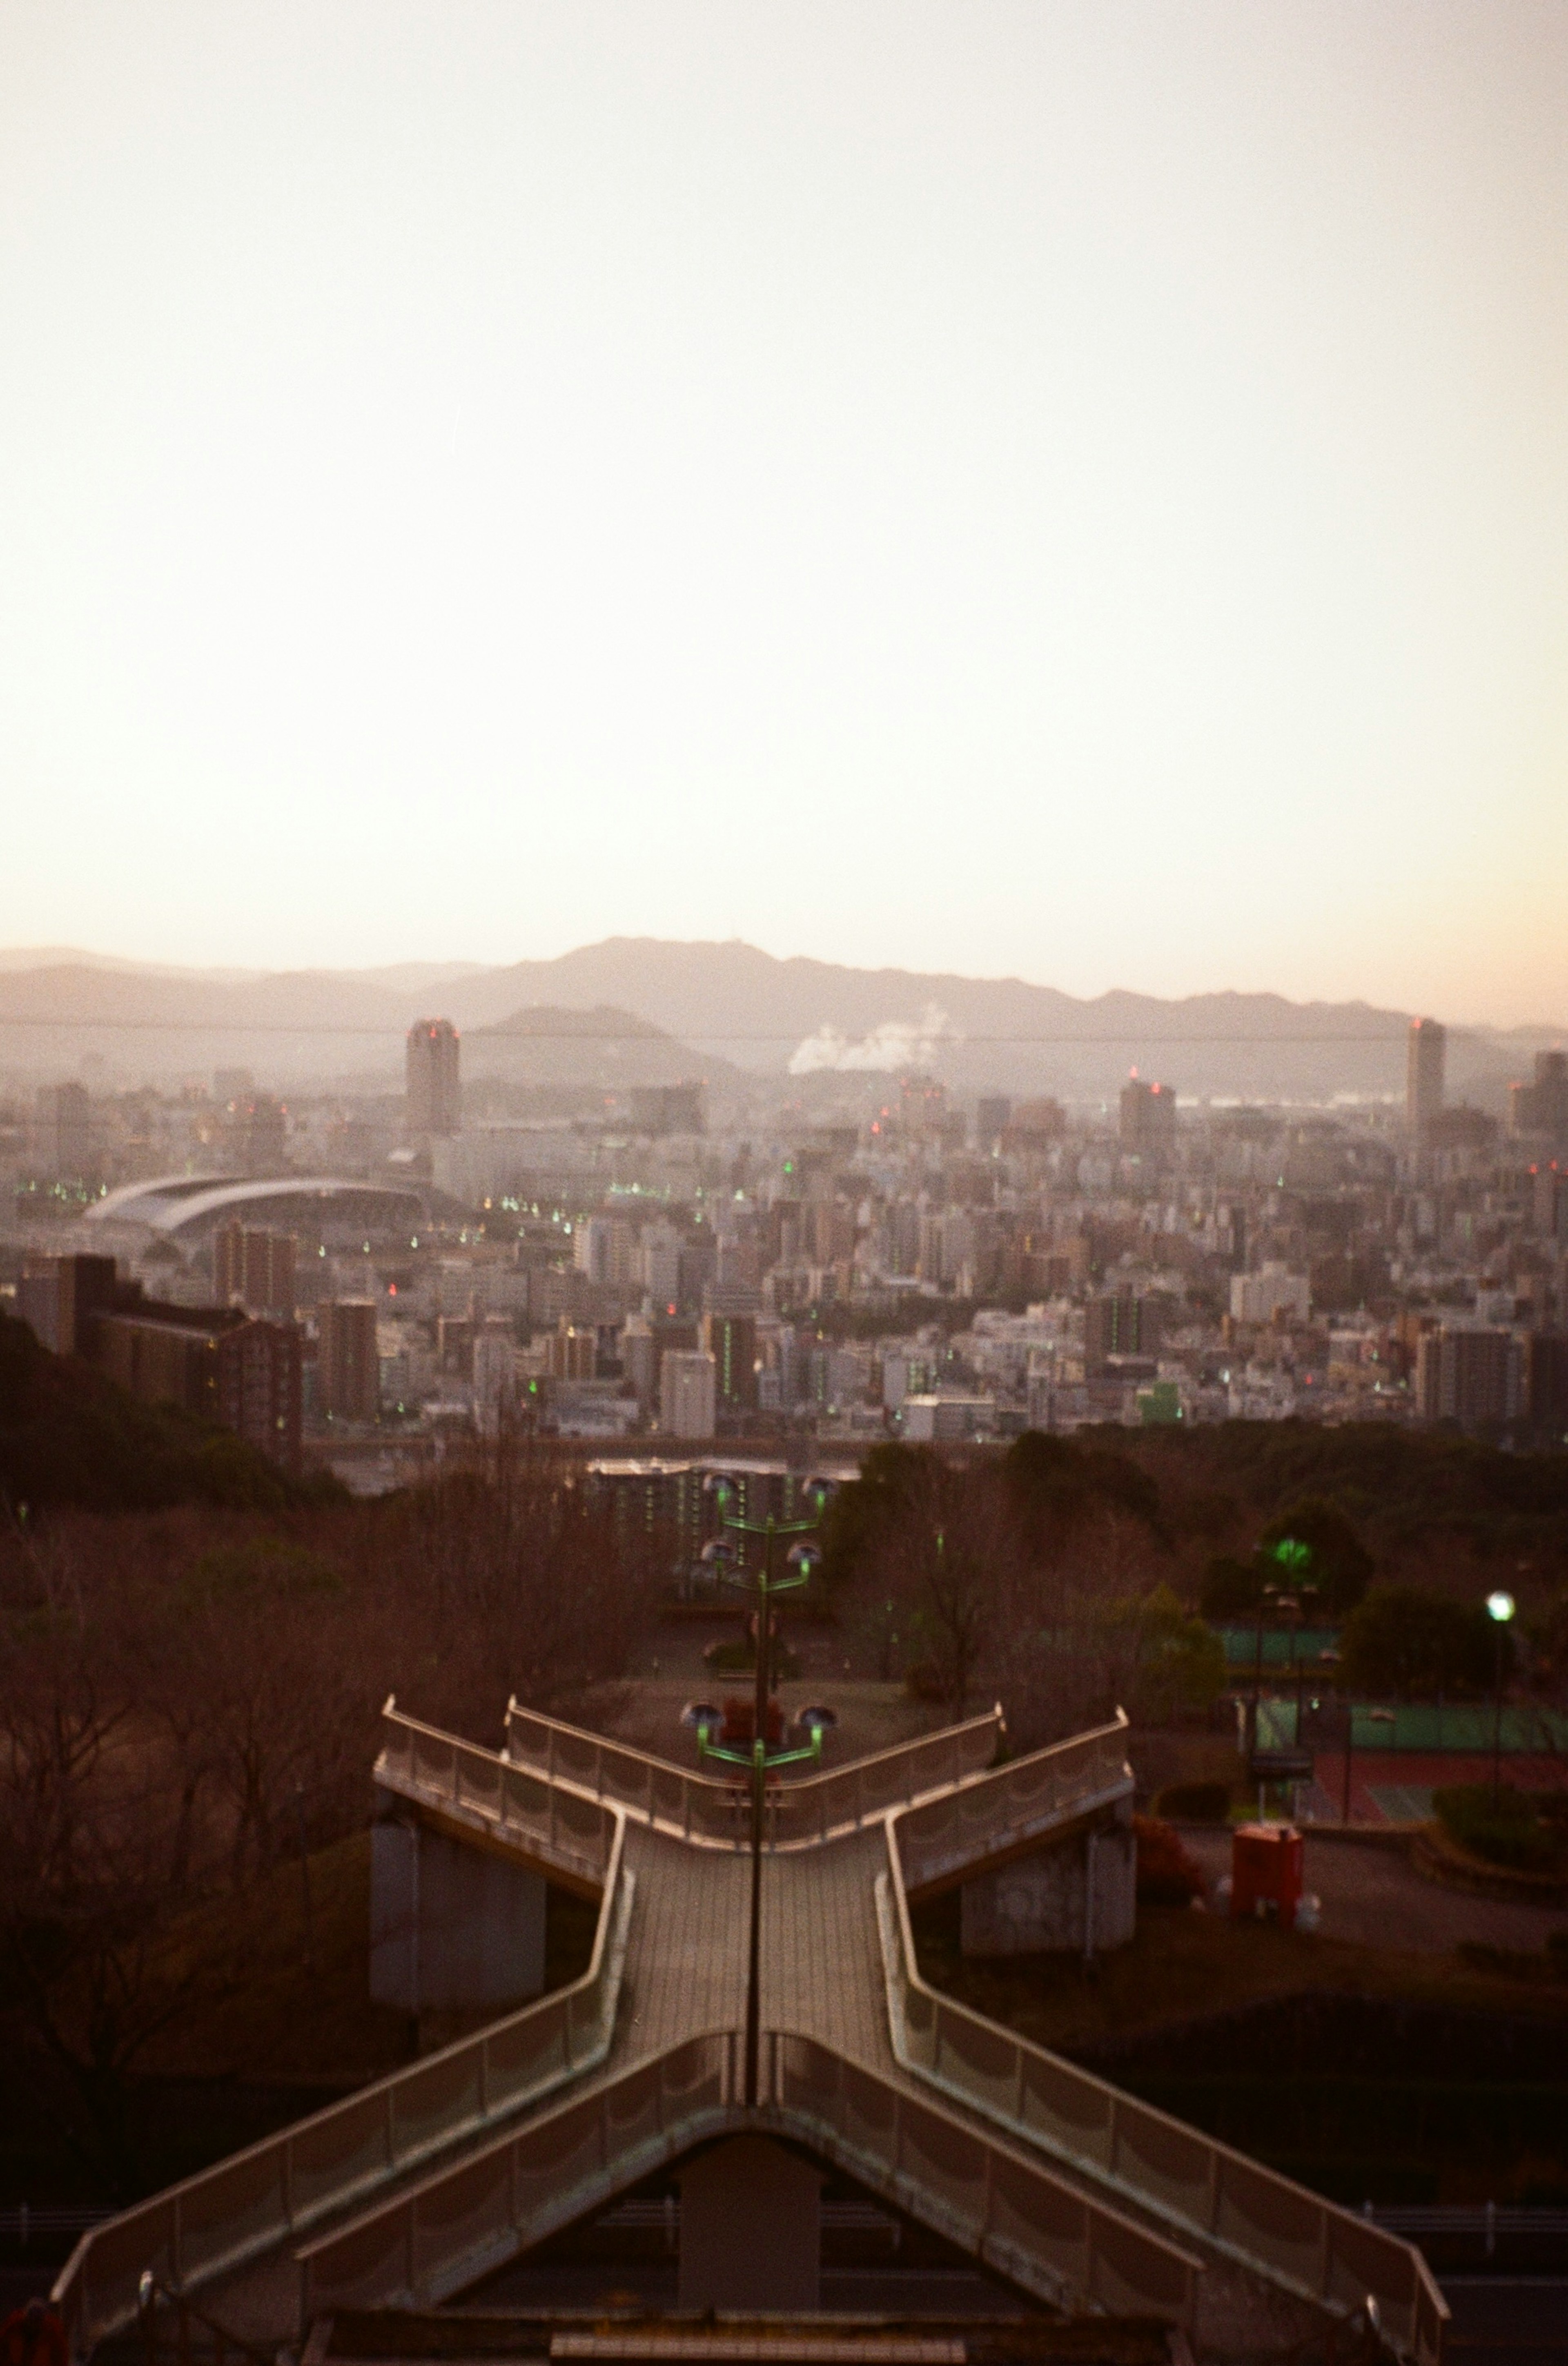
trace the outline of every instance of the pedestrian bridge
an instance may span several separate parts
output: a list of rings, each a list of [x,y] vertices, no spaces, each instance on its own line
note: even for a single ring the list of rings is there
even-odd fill
[[[792,2140],[1053,2308],[1161,2318],[1182,2328],[1200,2357],[1262,2360],[1321,2340],[1375,2297],[1385,2339],[1414,2366],[1439,2366],[1448,2311],[1415,2248],[935,1992],[920,1977],[909,1904],[1036,1852],[1087,1847],[1129,1810],[1125,1718],[1001,1766],[995,1715],[769,1791],[762,1887],[761,2072],[756,2108],[746,2109],[741,2061],[749,1923],[750,1810],[745,1790],[512,1707],[502,1755],[417,1723],[387,1702],[375,1781],[420,1825],[598,1898],[596,1942],[584,1977],[102,2225],[81,2243],[55,2288],[77,2357],[133,2321],[141,2275],[193,2294],[246,2340],[297,2343],[314,2321],[340,2307],[440,2304],[712,2138],[749,2130]]]

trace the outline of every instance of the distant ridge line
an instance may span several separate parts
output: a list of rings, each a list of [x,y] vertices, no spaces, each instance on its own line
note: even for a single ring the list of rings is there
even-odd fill
[[[1166,1031],[1145,1025],[1104,1033],[976,1033],[959,1030],[931,1030],[931,1041],[955,1045],[1101,1046],[1155,1041],[1173,1045],[1231,1044],[1272,1047],[1285,1045],[1403,1044],[1406,1031],[1356,1033],[1346,1032]],[[401,1031],[396,1023],[256,1021],[219,1020],[32,1016],[0,1012],[0,1026],[97,1031],[383,1037]],[[510,1035],[506,1025],[473,1026],[464,1031],[472,1038],[488,1041],[650,1042],[651,1021],[639,1028],[599,1031],[571,1028],[532,1029]],[[696,1026],[689,1031],[704,1042],[790,1044],[801,1042],[801,1031],[737,1033]],[[808,1042],[823,1031],[820,1028],[807,1034]]]

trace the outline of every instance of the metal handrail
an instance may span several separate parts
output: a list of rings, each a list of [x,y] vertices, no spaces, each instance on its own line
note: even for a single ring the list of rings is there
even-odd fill
[[[578,1979],[95,2226],[77,2244],[51,2291],[76,2356],[132,2321],[144,2271],[187,2293],[319,2222],[333,2211],[543,2098],[605,2059],[612,2035],[635,1880],[623,1862],[625,1819],[606,1804],[612,1837],[589,1965]]]
[[[525,1839],[535,1854],[570,1881],[601,1882],[612,1839],[610,1813],[616,1804],[581,1792],[580,1786],[543,1782],[542,1797],[532,1806],[519,1795],[521,1786],[540,1779],[504,1753],[497,1753],[414,1718],[397,1708],[395,1696],[388,1696],[382,1713],[384,1741],[373,1772],[374,1780],[436,1807],[459,1821],[479,1822],[508,1839]],[[575,1831],[563,1827],[563,1804],[580,1802],[589,1810],[584,1825]]]
[[[921,1976],[913,1935],[896,1813],[887,1820],[888,1871],[877,1877],[877,1904],[893,2051],[902,2067],[981,2115],[1163,2221],[1167,2225],[1338,2317],[1350,2315],[1372,2293],[1397,2348],[1418,2366],[1439,2366],[1449,2310],[1421,2253],[1376,2224],[1342,2208],[935,1990]],[[1274,2243],[1272,2255],[1249,2246],[1260,2235]],[[1271,2230],[1259,2216],[1272,2204],[1277,2224]]]
[[[508,1756],[541,1778],[598,1799],[611,1799],[635,1819],[694,1844],[738,1852],[749,1847],[749,1798],[745,1788],[525,1708],[512,1699],[507,1714]],[[877,1820],[890,1808],[975,1783],[990,1767],[1002,1722],[997,1709],[839,1767],[769,1788],[767,1848],[779,1853],[813,1846]]]
[[[1131,2304],[1181,2324],[1190,2323],[1202,2262],[1190,2251],[1070,2183],[1015,2146],[965,2124],[952,2112],[795,2032],[764,2033],[764,2087],[757,2113],[743,2109],[739,2032],[720,2028],[642,2061],[299,2250],[298,2329],[335,2308],[438,2304],[563,2226],[610,2203],[702,2136],[760,2124],[806,2139],[906,2211],[1053,2304],[1125,2308]],[[874,2122],[883,2140],[868,2148],[864,2129]]]
[[[986,1770],[964,1785],[898,1810],[902,1850],[919,1861],[905,1876],[909,1888],[916,1892],[949,1884],[985,1857],[1017,1846],[1116,1798],[1132,1797],[1135,1779],[1126,1760],[1127,1717],[1120,1708],[1107,1724]]]

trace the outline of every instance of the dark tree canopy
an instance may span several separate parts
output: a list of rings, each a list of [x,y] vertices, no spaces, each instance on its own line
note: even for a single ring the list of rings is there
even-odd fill
[[[343,1491],[330,1474],[295,1482],[241,1439],[173,1405],[146,1404],[74,1357],[58,1357],[40,1345],[27,1324],[0,1313],[0,1491],[12,1504],[65,1504],[105,1513],[198,1504],[238,1510],[274,1511],[306,1501],[340,1499]]]
[[[1404,1585],[1375,1588],[1348,1618],[1341,1637],[1341,1680],[1353,1691],[1400,1697],[1479,1696],[1495,1683],[1499,1646],[1497,1629],[1482,1605],[1459,1602],[1419,1587]],[[1501,1645],[1505,1676],[1511,1666],[1512,1640],[1505,1632]]]

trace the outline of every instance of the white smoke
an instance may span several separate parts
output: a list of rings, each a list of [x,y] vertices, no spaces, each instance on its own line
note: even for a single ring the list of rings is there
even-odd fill
[[[789,1063],[789,1073],[797,1076],[827,1070],[888,1073],[932,1066],[939,1045],[961,1040],[945,1012],[929,1004],[921,1021],[889,1020],[881,1023],[857,1042],[826,1023],[799,1044]]]

